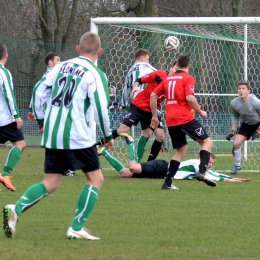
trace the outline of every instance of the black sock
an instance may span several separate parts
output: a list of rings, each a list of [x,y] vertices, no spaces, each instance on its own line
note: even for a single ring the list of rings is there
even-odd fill
[[[97,142],[96,143],[97,146],[101,146],[99,145],[103,146],[104,145],[103,142],[103,138],[101,139]]]
[[[117,138],[119,136],[117,132],[117,130],[113,130],[112,133],[113,139]],[[103,138],[99,140],[96,144],[97,146],[102,145],[103,147],[104,143]]]
[[[208,166],[208,165],[210,158],[210,152],[209,152],[205,150],[201,150],[200,153],[200,157],[199,172],[201,173],[205,173]]]
[[[169,165],[168,168],[165,180],[165,182],[167,185],[171,185],[172,184],[172,180],[174,177],[180,165],[180,162],[175,160],[171,160]]]
[[[159,141],[155,140],[154,141],[151,148],[150,154],[147,161],[155,160],[159,153],[161,149],[162,143],[163,142],[157,142]]]
[[[119,136],[117,132],[117,129],[113,130],[112,133],[113,139],[115,139]]]

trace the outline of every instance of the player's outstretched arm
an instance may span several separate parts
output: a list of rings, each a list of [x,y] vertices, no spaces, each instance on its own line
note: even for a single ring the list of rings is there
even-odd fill
[[[251,178],[244,179],[242,178],[234,178],[230,179],[226,178],[225,177],[224,182],[247,182],[251,181]]]

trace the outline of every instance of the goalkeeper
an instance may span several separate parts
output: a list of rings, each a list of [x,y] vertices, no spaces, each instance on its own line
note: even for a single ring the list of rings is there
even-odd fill
[[[138,163],[134,161],[129,161],[129,168],[126,168],[123,163],[116,158],[112,155],[103,147],[99,147],[98,150],[99,155],[103,155],[113,168],[117,170],[123,178],[146,178],[161,179],[165,178],[167,171],[169,163],[164,160],[154,160],[142,163]],[[199,170],[200,159],[191,159],[181,162],[180,166],[174,178],[180,180],[196,180],[196,174]],[[216,181],[233,182],[247,182],[251,180],[251,178],[244,179],[242,178],[234,178],[231,176],[216,172],[212,168],[215,162],[215,155],[211,153],[209,162],[206,171],[207,176],[212,180]],[[178,189],[175,185],[174,188]]]
[[[226,135],[226,140],[230,141],[230,139],[235,135],[233,143],[233,147],[232,152],[233,154],[234,166],[230,173],[232,174],[236,174],[238,170],[241,170],[241,147],[245,140],[250,140],[248,139],[254,140],[259,137],[260,133],[259,123],[260,121],[260,100],[253,95],[250,94],[250,88],[249,84],[245,81],[241,81],[238,85],[238,93],[239,97],[234,98],[231,102],[231,111],[233,115],[232,120],[232,125],[230,134]],[[241,121],[241,124],[236,134],[235,134],[240,117]]]

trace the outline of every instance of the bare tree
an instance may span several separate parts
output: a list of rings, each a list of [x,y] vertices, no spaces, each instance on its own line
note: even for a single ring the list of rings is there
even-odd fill
[[[211,0],[122,0],[118,1],[114,0],[7,0],[0,0],[0,33],[6,35],[22,38],[31,39],[47,43],[60,44],[76,44],[81,34],[89,29],[90,17],[113,16],[117,17],[124,16],[136,16],[140,17],[145,16],[192,17],[200,17],[217,16],[221,17],[230,16],[257,16],[260,11],[260,6],[255,4],[255,0],[234,0],[230,1],[222,0],[217,1]]]

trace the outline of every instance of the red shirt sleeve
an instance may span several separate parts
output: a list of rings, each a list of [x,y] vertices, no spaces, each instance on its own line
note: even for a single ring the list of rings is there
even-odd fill
[[[144,75],[146,76],[141,77],[141,81],[143,84],[146,83],[150,83],[154,81],[156,77],[157,73],[157,71],[153,71],[155,72],[152,72],[148,74]]]
[[[194,77],[188,77],[185,82],[184,87],[185,85],[185,93],[186,97],[188,95],[194,95],[195,91],[195,87],[196,83]]]

